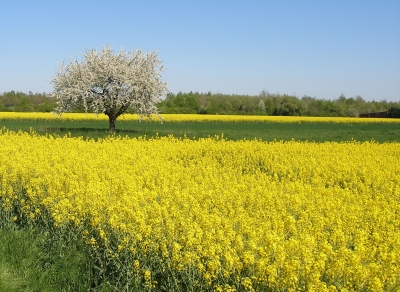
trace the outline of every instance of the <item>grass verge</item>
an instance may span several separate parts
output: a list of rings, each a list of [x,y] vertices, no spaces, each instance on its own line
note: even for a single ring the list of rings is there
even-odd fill
[[[25,229],[14,230],[9,228],[2,228],[0,231],[0,291],[6,292],[13,291],[87,291],[90,286],[90,275],[88,272],[88,260],[83,251],[76,246],[68,246],[64,245],[60,242],[51,241],[51,238],[45,234],[32,231]]]

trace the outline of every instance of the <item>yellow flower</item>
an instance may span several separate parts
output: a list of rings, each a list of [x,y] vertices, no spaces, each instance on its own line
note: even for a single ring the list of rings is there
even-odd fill
[[[352,142],[337,143],[329,142],[320,143],[289,141],[264,142],[257,140],[230,141],[220,138],[192,139],[167,137],[133,139],[113,136],[98,141],[67,137],[41,136],[31,133],[16,133],[3,131],[0,135],[0,212],[1,220],[24,218],[34,224],[39,218],[49,225],[64,230],[75,231],[94,250],[102,249],[110,262],[123,257],[138,278],[142,277],[149,289],[154,286],[155,273],[166,270],[176,278],[194,276],[199,287],[229,291],[235,287],[246,290],[268,289],[279,291],[300,290],[331,291],[342,289],[396,290],[400,253],[399,233],[397,216],[400,212],[400,143]],[[146,269],[149,262],[151,267],[155,261],[159,264],[156,271]],[[174,121],[195,117],[169,116]],[[283,117],[275,117],[283,122],[300,121]],[[322,279],[337,286],[327,286]],[[238,117],[224,117],[228,121]],[[255,121],[259,117],[247,117]]]

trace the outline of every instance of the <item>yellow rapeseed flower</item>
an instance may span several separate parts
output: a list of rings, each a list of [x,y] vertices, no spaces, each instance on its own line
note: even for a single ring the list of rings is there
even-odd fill
[[[355,290],[395,291],[399,288],[398,277],[400,273],[400,143],[356,142],[264,142],[256,140],[230,141],[210,138],[195,140],[166,137],[153,139],[110,137],[98,141],[67,137],[41,136],[30,133],[2,131],[0,138],[0,214],[11,221],[17,215],[33,223],[45,221],[57,228],[74,228],[91,249],[104,251],[111,261],[123,255],[130,273],[135,273],[150,290],[155,286],[156,273],[167,271],[176,279],[196,279],[199,289],[207,290],[232,291],[234,286],[249,291],[277,290],[281,291],[296,290],[334,291]]]

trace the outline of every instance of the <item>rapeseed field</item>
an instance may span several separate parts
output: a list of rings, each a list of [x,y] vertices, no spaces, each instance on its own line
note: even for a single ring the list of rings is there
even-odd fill
[[[265,142],[257,140],[228,141],[223,136],[195,140],[170,137],[132,138],[113,136],[96,141],[89,139],[38,135],[33,132],[13,132],[3,129],[0,134],[0,216],[2,221],[43,230],[68,241],[76,238],[84,241],[97,272],[97,281],[115,287],[131,287],[145,291],[400,291],[400,279],[400,144],[352,141],[319,143],[290,141]]]
[[[400,123],[400,119],[376,118],[335,117],[318,117],[296,116],[260,116],[228,115],[210,115],[188,114],[161,114],[160,116],[154,115],[150,118],[155,121],[159,121],[159,118],[166,122],[249,122],[260,122],[283,123],[345,123],[349,124],[356,123]],[[54,120],[58,119],[61,120],[82,121],[87,120],[91,121],[108,120],[107,116],[102,114],[98,115],[95,115],[91,113],[66,113],[62,115],[55,115],[51,113],[7,112],[2,112],[0,115],[0,120]],[[118,119],[117,122],[123,120],[128,121],[132,120],[137,121],[140,117],[135,114],[125,114]],[[147,116],[142,119],[148,120]]]

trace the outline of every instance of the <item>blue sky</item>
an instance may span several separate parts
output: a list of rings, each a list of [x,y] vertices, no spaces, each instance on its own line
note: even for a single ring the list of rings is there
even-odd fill
[[[320,99],[337,99],[342,93],[347,97],[361,96],[366,100],[377,100],[400,101],[400,1],[357,1],[353,0],[319,1],[210,1],[206,0],[200,1],[84,1],[40,1],[0,0],[0,91],[51,92],[53,86],[47,81],[54,76],[59,62],[76,57],[87,49],[100,49],[104,45],[110,45],[115,51],[123,47],[127,50],[143,49],[158,52],[168,70],[164,72],[163,77],[171,92],[203,92],[257,95],[264,89],[271,93],[294,94],[299,97],[306,95]]]

